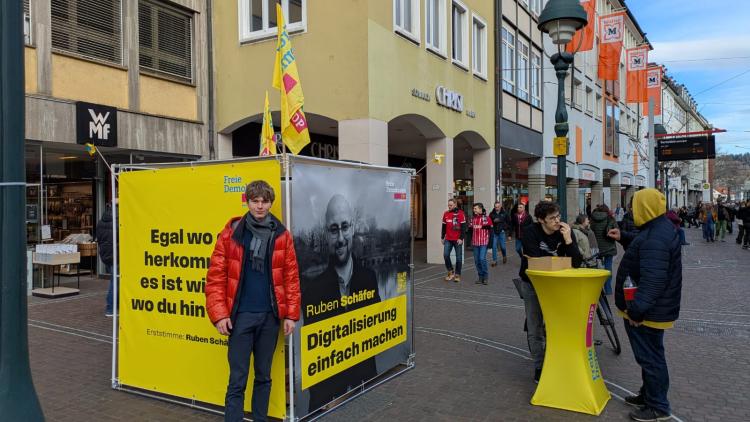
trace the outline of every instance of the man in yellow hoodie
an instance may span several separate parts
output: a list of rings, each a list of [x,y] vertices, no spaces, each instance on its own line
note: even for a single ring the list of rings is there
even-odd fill
[[[663,342],[665,329],[671,328],[679,316],[682,282],[681,247],[678,233],[673,225],[666,217],[666,200],[663,194],[655,189],[645,189],[635,193],[633,204],[634,222],[639,232],[622,232],[618,229],[610,230],[609,235],[623,245],[625,252],[617,272],[615,291],[615,303],[625,321],[625,327],[636,361],[642,369],[642,385],[638,395],[625,398],[625,402],[638,408],[630,414],[631,419],[638,421],[661,421],[671,419],[671,410],[667,395],[669,384],[669,377]],[[628,276],[638,287],[633,300],[626,301],[623,292],[623,284]]]

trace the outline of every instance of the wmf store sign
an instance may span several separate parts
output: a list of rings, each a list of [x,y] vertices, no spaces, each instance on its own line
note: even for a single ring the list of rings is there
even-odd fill
[[[117,112],[116,108],[101,105],[82,102],[76,102],[76,127],[77,134],[76,139],[78,144],[92,143],[97,146],[112,147],[117,146]]]

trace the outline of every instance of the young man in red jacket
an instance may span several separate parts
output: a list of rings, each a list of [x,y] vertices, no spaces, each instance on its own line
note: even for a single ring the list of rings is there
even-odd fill
[[[258,180],[250,183],[246,188],[246,195],[249,211],[244,216],[232,218],[219,235],[210,263],[205,290],[207,309],[210,320],[221,334],[229,336],[228,357],[230,372],[225,401],[225,421],[242,421],[244,416],[244,398],[249,369],[250,355],[254,354],[254,382],[252,398],[252,417],[254,421],[266,421],[271,387],[270,371],[280,326],[283,322],[284,335],[291,334],[300,315],[300,288],[297,261],[291,234],[269,211],[275,198],[274,190],[267,182]]]
[[[444,212],[442,219],[441,232],[441,241],[444,246],[444,259],[446,268],[448,272],[445,280],[448,281],[460,282],[463,257],[463,248],[462,248],[467,221],[464,212],[458,208],[454,199],[449,199],[448,204],[448,210]],[[455,272],[450,258],[451,250],[455,250],[456,259]]]

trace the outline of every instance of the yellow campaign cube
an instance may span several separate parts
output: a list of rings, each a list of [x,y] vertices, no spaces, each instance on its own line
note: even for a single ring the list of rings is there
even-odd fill
[[[537,293],[545,321],[547,338],[544,365],[540,380],[530,404],[562,409],[595,415],[600,415],[611,397],[605,385],[596,355],[593,339],[593,328],[598,300],[604,282],[610,274],[609,270],[593,269],[567,269],[556,271],[526,270]]]

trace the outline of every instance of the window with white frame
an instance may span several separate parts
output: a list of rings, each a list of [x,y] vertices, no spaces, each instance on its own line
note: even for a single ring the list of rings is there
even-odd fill
[[[418,43],[419,43],[419,28],[420,16],[418,4],[419,4],[419,0],[393,0],[393,13],[394,31],[409,38]]]
[[[518,57],[517,62],[517,96],[524,100],[529,101],[529,45],[527,41],[519,37],[517,41],[517,51]]]
[[[473,15],[472,48],[473,73],[478,76],[484,79],[487,79],[487,26],[485,21],[477,15]]]
[[[240,32],[240,42],[244,42],[267,38],[271,38],[277,35],[277,25],[276,8],[277,0],[238,0]],[[307,0],[280,0],[285,20],[287,32],[304,31],[306,28],[306,12]]]
[[[597,93],[596,95],[596,99],[595,106],[596,106],[595,111],[595,116],[600,119],[601,119],[602,115],[602,97],[601,95]]]
[[[532,13],[538,16],[540,15],[543,7],[542,4],[542,0],[530,0],[530,4],[529,6]]]
[[[121,0],[51,0],[51,43],[53,49],[90,59],[100,60],[122,65],[122,31]]]
[[[583,104],[582,101],[583,93],[583,88],[582,81],[574,77],[573,83],[573,87],[572,91],[574,106],[581,110]]]
[[[139,0],[139,64],[141,69],[182,79],[188,81],[192,81],[193,71],[192,67],[193,27],[192,14],[188,12],[155,0]]]
[[[26,45],[31,45],[32,41],[31,36],[31,27],[30,4],[30,0],[23,0],[23,14],[24,36],[24,41]]]
[[[586,109],[585,107],[586,112],[591,113],[593,112],[593,91],[590,87],[586,87],[585,104]]]
[[[452,45],[451,55],[452,61],[468,69],[469,42],[468,21],[468,10],[464,4],[457,0],[453,0],[451,9]]]
[[[427,48],[442,55],[446,55],[446,27],[447,23],[446,16],[446,0],[425,0],[425,42]]]
[[[515,37],[512,29],[503,25],[502,30],[502,69],[503,89],[511,93],[515,94]]]
[[[531,101],[532,105],[536,106],[541,108],[541,68],[542,58],[541,52],[535,49],[532,54],[531,63]]]

